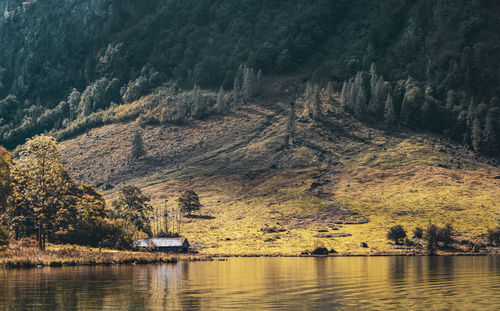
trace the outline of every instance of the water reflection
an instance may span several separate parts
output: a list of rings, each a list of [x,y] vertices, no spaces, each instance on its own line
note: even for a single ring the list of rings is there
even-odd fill
[[[232,259],[226,262],[198,262],[167,265],[101,267],[72,267],[25,270],[0,270],[0,310],[165,310],[280,309],[284,310],[353,309],[495,309],[500,303],[500,260],[496,257],[377,257],[373,258],[250,258]]]

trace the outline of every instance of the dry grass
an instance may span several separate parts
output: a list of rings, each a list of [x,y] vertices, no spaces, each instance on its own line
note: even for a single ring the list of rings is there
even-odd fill
[[[44,266],[50,266],[54,267],[67,265],[71,266],[84,265],[103,265],[126,264],[174,263],[179,261],[190,260],[208,260],[209,256],[201,255],[172,254],[123,251],[104,250],[100,252],[96,249],[88,248],[77,246],[65,246],[49,245],[47,251],[43,252],[35,248],[20,248],[16,247],[7,249],[0,251],[0,267],[9,268],[24,268]]]
[[[167,199],[171,208],[182,189],[193,188],[200,196],[203,207],[201,214],[213,216],[214,219],[184,219],[181,232],[203,253],[218,254],[298,255],[301,251],[321,246],[353,254],[381,252],[403,252],[392,249],[386,238],[387,230],[395,224],[402,224],[410,233],[417,226],[426,227],[430,221],[440,225],[451,223],[459,233],[458,239],[476,240],[490,228],[495,227],[500,216],[500,180],[493,178],[500,175],[500,168],[488,164],[462,148],[432,135],[402,132],[396,136],[386,134],[382,129],[370,128],[346,116],[336,106],[326,122],[296,122],[296,147],[284,146],[287,125],[286,110],[281,114],[255,106],[222,119],[214,118],[183,127],[149,127],[142,133],[149,156],[134,163],[128,162],[127,154],[134,124],[109,125],[63,143],[66,147],[64,157],[76,179],[97,184],[110,183],[116,188],[105,193],[107,200],[111,201],[120,185],[130,182],[140,185],[158,207]],[[353,219],[331,212],[333,204],[360,213]],[[364,218],[371,220],[363,224],[344,224]],[[360,242],[366,242],[370,248],[360,248]],[[270,169],[277,162],[282,169]],[[311,192],[311,186],[315,183],[320,185]],[[345,223],[331,225],[336,221]]]

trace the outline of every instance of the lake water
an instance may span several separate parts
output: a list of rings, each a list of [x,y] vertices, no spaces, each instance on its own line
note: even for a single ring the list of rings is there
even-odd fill
[[[141,266],[86,267],[70,267],[23,270],[0,270],[0,310],[212,310],[237,309],[260,310],[266,309],[279,310],[374,310],[406,309],[417,310],[491,310],[500,309],[500,257],[363,257],[341,258],[234,258],[227,261],[197,262]]]

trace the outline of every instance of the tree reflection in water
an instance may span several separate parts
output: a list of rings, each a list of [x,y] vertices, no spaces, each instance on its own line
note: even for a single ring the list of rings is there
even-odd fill
[[[225,262],[183,262],[174,264],[135,266],[81,267],[48,268],[25,270],[0,270],[0,310],[164,310],[273,309],[302,310],[367,308],[372,309],[466,309],[472,306],[476,309],[493,309],[499,298],[500,286],[500,260],[496,256],[486,257],[398,257],[302,258],[235,258]]]

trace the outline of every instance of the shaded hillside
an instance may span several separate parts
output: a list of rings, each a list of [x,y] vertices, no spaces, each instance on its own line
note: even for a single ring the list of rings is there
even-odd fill
[[[473,99],[476,106],[484,102],[487,110],[496,105],[489,102],[499,93],[499,59],[498,30],[499,6],[491,0],[453,2],[441,0],[400,1],[390,0],[379,1],[355,0],[294,2],[253,0],[245,1],[176,0],[160,1],[72,0],[24,1],[2,0],[0,6],[4,13],[0,20],[0,99],[0,127],[1,143],[12,148],[34,134],[53,129],[60,129],[101,109],[106,109],[113,103],[120,104],[133,102],[163,83],[172,80],[190,90],[195,82],[203,88],[217,88],[222,85],[226,90],[231,89],[240,64],[246,65],[271,77],[296,74],[303,80],[343,82],[361,70],[368,71],[373,62],[382,76],[393,84],[409,77],[433,87],[434,95],[444,106],[448,91],[464,92]],[[453,120],[469,108],[458,104],[457,109],[446,113]],[[450,126],[436,130],[447,132]],[[496,118],[493,127],[498,127]]]
[[[458,232],[458,240],[480,241],[487,229],[496,226],[500,213],[500,202],[498,198],[500,169],[487,163],[462,147],[437,136],[409,132],[393,135],[379,128],[366,126],[345,114],[338,97],[322,103],[321,109],[325,117],[315,122],[306,115],[304,101],[297,101],[295,120],[290,124],[290,111],[286,94],[275,103],[270,101],[247,107],[225,117],[216,116],[181,127],[149,126],[140,129],[147,154],[135,161],[131,157],[132,139],[139,126],[134,122],[106,125],[64,142],[63,158],[70,171],[77,179],[101,186],[109,203],[124,184],[131,183],[138,185],[151,196],[155,207],[174,207],[181,192],[188,187],[199,193],[203,205],[200,214],[208,217],[183,219],[180,232],[190,238],[201,251],[211,253],[248,254],[294,254],[319,246],[356,253],[395,251],[386,242],[387,229],[396,224],[402,224],[410,232],[417,226],[426,227],[430,221],[442,225],[451,222]],[[368,242],[368,248],[359,247],[361,242]],[[294,134],[290,140],[291,127]]]

